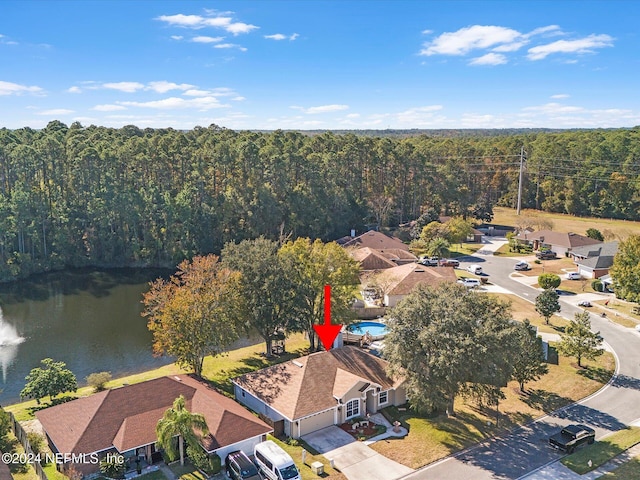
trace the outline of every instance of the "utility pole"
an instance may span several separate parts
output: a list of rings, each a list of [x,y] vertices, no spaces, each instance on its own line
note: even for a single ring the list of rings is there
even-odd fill
[[[521,209],[522,190],[523,174],[523,169],[525,157],[524,145],[523,147],[522,145],[520,155],[520,162],[519,179],[518,186],[517,209],[517,215],[520,215]]]

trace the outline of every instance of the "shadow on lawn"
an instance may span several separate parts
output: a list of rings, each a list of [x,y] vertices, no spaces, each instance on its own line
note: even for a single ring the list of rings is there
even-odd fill
[[[237,377],[272,366],[281,364],[288,361],[299,357],[308,353],[303,347],[280,355],[268,358],[260,354],[255,354],[240,361],[241,365],[229,370],[222,370],[212,378],[208,379],[207,382],[218,390],[231,396],[234,396],[234,388],[231,381]],[[262,386],[267,390],[267,382],[271,387],[270,391],[263,396],[263,398],[274,397],[279,390],[273,386],[279,382],[286,383],[289,377],[284,368],[276,368],[268,378],[261,380]],[[278,382],[273,382],[276,378]]]
[[[613,373],[612,371],[601,367],[588,366],[582,368],[578,367],[577,374],[589,379],[605,384],[609,381]],[[634,379],[623,375],[624,379],[620,378],[620,384],[615,386],[631,386],[624,384],[631,380],[635,380],[636,386],[630,388],[640,388],[638,379]]]

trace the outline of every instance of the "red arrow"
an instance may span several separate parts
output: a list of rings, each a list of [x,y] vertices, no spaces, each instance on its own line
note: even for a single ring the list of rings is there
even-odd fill
[[[334,341],[341,329],[343,325],[331,325],[331,289],[330,285],[324,285],[324,325],[314,325],[313,327],[326,350],[329,351],[332,346]]]

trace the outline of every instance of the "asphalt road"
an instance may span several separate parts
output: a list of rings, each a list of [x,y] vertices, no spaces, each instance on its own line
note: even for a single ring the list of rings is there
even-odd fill
[[[515,431],[510,435],[486,442],[476,447],[423,468],[405,477],[412,480],[443,480],[519,479],[547,464],[561,458],[563,454],[550,448],[547,443],[548,437],[562,425],[573,423],[582,423],[592,426],[596,431],[596,438],[620,429],[640,419],[640,335],[632,329],[623,327],[607,319],[591,314],[592,329],[600,332],[617,356],[618,370],[609,386],[578,403],[564,408]],[[534,301],[540,291],[509,278],[517,259],[511,258],[477,255],[461,262],[460,269],[473,262],[481,265],[490,282],[502,287],[527,300]],[[577,307],[571,296],[561,296],[561,315],[570,318],[583,309]]]

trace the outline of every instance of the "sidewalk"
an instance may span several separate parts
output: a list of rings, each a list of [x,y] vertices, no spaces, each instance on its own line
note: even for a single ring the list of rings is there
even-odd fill
[[[580,475],[574,472],[562,464],[559,460],[538,470],[520,478],[520,480],[596,480],[604,474],[613,470],[625,463],[640,455],[640,443],[627,450],[596,469],[584,475]]]
[[[408,432],[405,427],[399,426],[399,432],[394,432],[393,427],[390,423],[381,413],[376,413],[370,416],[370,420],[375,423],[383,425],[387,427],[387,431],[384,433],[377,436],[371,438],[363,442],[364,444],[368,446],[380,440],[387,438],[393,437],[400,438],[406,436]]]

